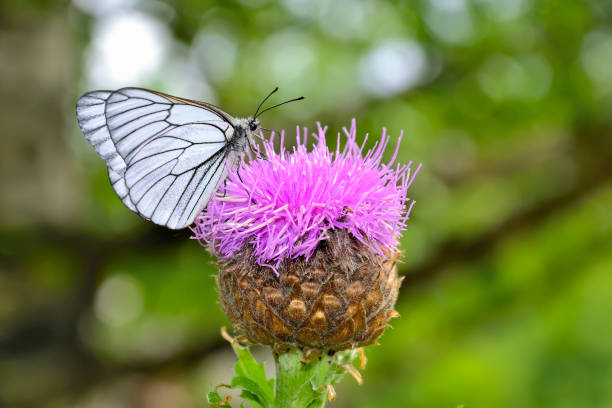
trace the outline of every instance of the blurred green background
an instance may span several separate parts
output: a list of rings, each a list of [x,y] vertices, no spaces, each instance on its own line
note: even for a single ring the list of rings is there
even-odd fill
[[[217,305],[210,256],[184,231],[171,231],[146,223],[124,207],[111,189],[103,164],[77,128],[74,110],[75,101],[85,90],[140,86],[214,103],[239,116],[250,115],[263,96],[277,84],[281,89],[275,100],[305,95],[308,99],[265,114],[264,127],[293,130],[297,124],[314,128],[317,120],[328,125],[332,136],[356,116],[359,134],[379,135],[385,125],[394,137],[404,128],[400,159],[424,164],[409,194],[417,201],[402,242],[404,282],[397,307],[402,316],[381,339],[382,347],[369,347],[363,387],[346,378],[332,407],[550,407],[612,407],[612,3],[608,0],[216,0],[141,0],[7,1],[0,2],[0,182],[0,406],[46,408],[205,407],[204,392],[231,378],[232,352],[219,335],[220,326],[229,323]]]

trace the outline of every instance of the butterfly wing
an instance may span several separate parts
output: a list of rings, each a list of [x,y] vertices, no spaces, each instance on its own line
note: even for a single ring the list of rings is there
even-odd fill
[[[191,224],[198,213],[204,208],[227,173],[225,162],[228,153],[226,145],[233,135],[234,118],[211,105],[137,88],[125,88],[115,91],[95,91],[82,95],[77,104],[77,118],[80,126],[87,139],[106,163],[112,186],[126,206],[146,219],[163,226],[173,229],[183,228]]]

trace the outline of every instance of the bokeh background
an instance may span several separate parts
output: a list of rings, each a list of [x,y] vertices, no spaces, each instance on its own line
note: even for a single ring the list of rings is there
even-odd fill
[[[169,231],[145,222],[122,206],[109,185],[104,165],[77,129],[74,102],[85,90],[143,86],[194,99],[210,101],[239,116],[250,115],[263,96],[277,84],[281,89],[275,100],[303,95],[308,99],[265,114],[265,127],[292,131],[297,124],[313,128],[318,120],[328,125],[332,136],[356,116],[359,133],[377,135],[385,125],[394,137],[404,128],[400,159],[424,164],[409,193],[417,202],[402,241],[404,282],[397,307],[402,316],[381,339],[382,346],[368,348],[369,362],[361,388],[346,378],[332,407],[557,407],[612,407],[612,3],[608,0],[126,0],[0,1],[0,406],[48,408],[205,407],[205,391],[231,378],[232,353],[218,331],[228,321],[217,305],[210,256],[184,231]]]

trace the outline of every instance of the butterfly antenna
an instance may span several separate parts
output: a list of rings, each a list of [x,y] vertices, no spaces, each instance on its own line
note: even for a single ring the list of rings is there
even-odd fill
[[[253,118],[256,118],[258,115],[258,113],[263,104],[265,103],[268,98],[276,92],[278,91],[279,87],[277,86],[262,100],[253,116]]]
[[[300,97],[296,98],[274,105],[263,110],[257,115],[255,117],[259,116],[265,112],[272,109],[288,103],[305,99],[304,95]]]

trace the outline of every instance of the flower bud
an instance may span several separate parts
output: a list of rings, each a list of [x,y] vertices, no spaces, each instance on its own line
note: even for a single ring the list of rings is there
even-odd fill
[[[398,314],[393,310],[401,280],[398,276],[396,265],[397,253],[385,255],[377,254],[353,237],[345,230],[332,230],[327,240],[323,241],[308,260],[303,257],[281,264],[277,275],[268,267],[262,267],[253,261],[252,250],[246,247],[232,258],[222,259],[218,262],[220,271],[217,279],[222,308],[238,330],[245,333],[251,342],[272,345],[296,345],[306,347],[338,350],[372,344],[383,332],[389,319]]]

